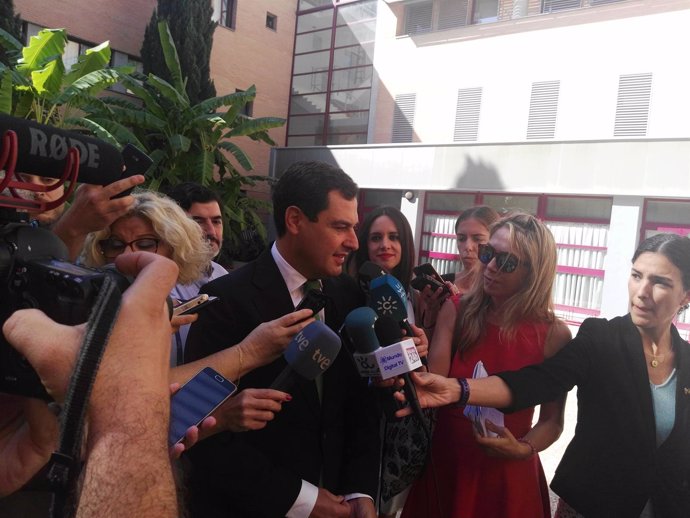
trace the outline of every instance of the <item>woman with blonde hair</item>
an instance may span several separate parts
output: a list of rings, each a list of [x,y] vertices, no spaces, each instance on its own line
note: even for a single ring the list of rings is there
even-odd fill
[[[132,194],[134,201],[129,211],[106,228],[88,235],[85,242],[81,258],[87,266],[101,266],[113,262],[117,256],[127,251],[144,251],[156,253],[173,260],[179,268],[178,283],[187,284],[201,278],[208,267],[213,256],[213,251],[205,239],[199,225],[189,218],[173,200],[157,192],[142,190]]]
[[[515,212],[501,218],[491,226],[489,242],[478,247],[478,257],[483,266],[469,291],[458,301],[449,300],[442,306],[430,349],[429,368],[431,372],[452,377],[471,377],[480,361],[488,374],[541,362],[554,354],[570,339],[570,333],[565,324],[554,316],[551,297],[556,270],[556,247],[553,237],[544,224],[530,214]],[[505,417],[504,426],[486,422],[488,433],[484,437],[464,415],[462,407],[444,408],[439,411],[432,444],[431,460],[422,478],[415,483],[403,511],[403,517],[432,517],[455,518],[471,516],[486,516],[510,518],[538,518],[550,516],[549,492],[537,452],[546,448],[558,438],[562,430],[565,397],[541,406],[537,424],[532,428],[533,407]]]

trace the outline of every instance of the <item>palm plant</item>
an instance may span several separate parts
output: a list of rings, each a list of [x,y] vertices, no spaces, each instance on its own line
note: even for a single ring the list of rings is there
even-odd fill
[[[40,123],[63,127],[73,112],[83,104],[106,88],[118,82],[120,74],[133,71],[132,67],[109,68],[111,50],[107,41],[86,51],[68,71],[63,60],[63,55],[68,41],[65,29],[43,29],[35,36],[31,37],[29,44],[24,47],[16,38],[0,28],[0,43],[9,55],[10,65],[0,64],[0,112],[17,117],[32,119]]]
[[[251,171],[253,166],[248,156],[230,139],[243,136],[275,146],[267,130],[284,125],[284,119],[271,117],[257,118],[246,117],[242,112],[246,104],[255,98],[256,91],[253,86],[245,91],[211,98],[195,104],[191,103],[187,94],[176,48],[166,22],[159,22],[158,29],[164,56],[172,81],[168,82],[153,74],[144,75],[135,73],[122,76],[120,81],[138,100],[111,97],[93,98],[82,106],[86,115],[65,121],[88,128],[99,137],[116,145],[131,143],[148,153],[153,160],[153,164],[147,173],[148,187],[157,190],[185,181],[194,181],[218,190],[222,200],[226,231],[232,248],[237,249],[240,245],[242,232],[253,227],[265,241],[265,228],[259,216],[260,211],[267,209],[267,203],[243,195],[245,189],[267,179],[264,175],[246,175],[241,173],[235,163],[245,171]]]

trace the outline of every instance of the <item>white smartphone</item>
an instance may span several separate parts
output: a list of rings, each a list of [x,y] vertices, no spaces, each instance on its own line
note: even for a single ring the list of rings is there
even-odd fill
[[[217,300],[217,297],[206,295],[208,294],[200,294],[198,296],[188,300],[180,302],[179,304],[173,307],[173,316],[187,315],[195,313],[207,305]]]
[[[187,429],[192,426],[197,426],[237,390],[236,385],[208,366],[202,370],[181,387],[172,397],[171,404],[170,424],[168,441],[170,447],[184,439]]]

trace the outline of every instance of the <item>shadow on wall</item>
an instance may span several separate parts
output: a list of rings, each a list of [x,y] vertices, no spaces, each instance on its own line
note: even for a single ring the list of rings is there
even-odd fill
[[[505,187],[495,166],[489,163],[466,156],[465,159],[465,168],[459,171],[453,184],[456,189],[467,190],[479,190],[504,191]]]

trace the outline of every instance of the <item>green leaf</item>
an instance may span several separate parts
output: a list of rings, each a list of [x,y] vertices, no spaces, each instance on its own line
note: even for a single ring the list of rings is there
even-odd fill
[[[253,170],[253,166],[249,157],[235,144],[231,142],[227,141],[219,142],[218,147],[227,151],[231,153],[242,167],[247,171]]]
[[[3,29],[0,28],[0,46],[6,51],[10,53],[20,53],[24,45],[11,34]]]
[[[36,36],[32,36],[28,46],[24,47],[22,51],[22,57],[19,61],[17,69],[25,75],[28,76],[34,71],[43,67],[45,62],[53,56],[59,56],[61,61],[61,57],[64,52],[67,41],[66,31],[63,29],[42,29]]]
[[[158,118],[144,110],[138,109],[129,109],[121,108],[118,106],[112,106],[113,117],[121,124],[128,126],[137,127],[148,132],[152,130],[162,131],[166,126],[166,121]]]
[[[12,104],[13,90],[12,75],[9,69],[5,68],[0,75],[0,113],[11,115],[12,111]]]
[[[90,117],[82,117],[80,118],[70,118],[65,120],[65,124],[70,124],[86,128],[93,132],[97,137],[110,143],[119,148],[127,143],[131,143],[143,150],[147,149],[136,136],[126,127],[116,122],[109,119]]]
[[[207,184],[213,179],[213,175],[215,163],[214,158],[213,152],[206,150],[202,149],[199,155],[198,160],[198,165],[196,173],[200,175],[201,183],[203,184]]]
[[[189,101],[186,96],[185,92],[183,96],[169,83],[161,78],[153,74],[148,74],[147,83],[160,93],[164,97],[173,103],[185,108],[189,108]]]
[[[162,119],[166,118],[166,112],[140,82],[131,75],[125,75],[120,79],[121,84],[144,102],[145,107],[154,115]]]
[[[188,137],[179,134],[175,134],[169,137],[169,141],[172,149],[176,152],[185,152],[189,151],[192,141]]]
[[[65,77],[65,85],[71,85],[78,79],[92,72],[101,70],[109,65],[111,56],[111,50],[109,46],[109,41],[106,41],[97,46],[86,50],[84,54],[79,55],[77,62],[72,67],[69,72]]]
[[[112,85],[117,83],[120,77],[119,72],[113,69],[104,69],[91,72],[77,79],[64,90],[54,101],[55,104],[60,105],[69,103],[79,96],[87,95],[92,96],[97,94]]]
[[[256,93],[256,88],[252,85],[247,91],[241,92],[237,92],[223,96],[211,98],[201,102],[193,107],[193,111],[198,114],[202,114],[212,112],[223,106],[236,107],[240,110],[249,102],[255,99]]]
[[[244,94],[248,94],[252,97],[246,99],[246,102],[242,103],[236,103],[231,106],[229,110],[225,113],[223,117],[229,125],[233,126],[235,120],[242,111],[246,103],[254,99],[256,90],[254,85],[252,85],[244,92],[239,92],[240,95]]]
[[[242,117],[238,117],[234,128],[224,136],[226,137],[241,136],[249,136],[255,133],[267,130],[271,128],[282,127],[285,123],[285,119],[273,117],[252,118]]]
[[[167,22],[161,20],[158,24],[158,30],[164,58],[168,69],[170,73],[176,90],[187,100],[187,104],[189,104],[189,99],[187,95],[181,69],[180,62],[176,47],[169,29]]]
[[[43,68],[31,72],[31,78],[34,87],[39,96],[54,95],[59,92],[62,84],[62,79],[64,75],[64,65],[60,56],[55,56],[45,64]]]

